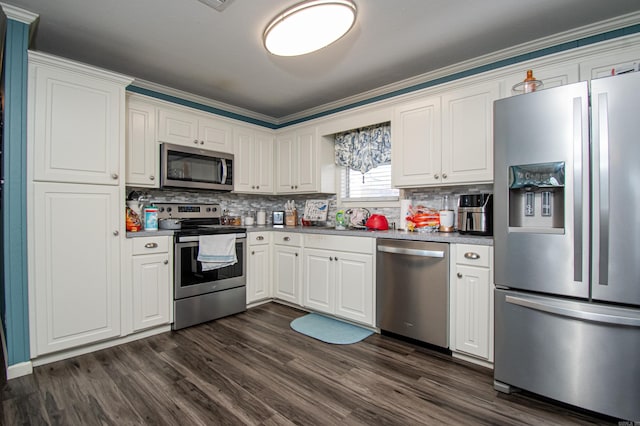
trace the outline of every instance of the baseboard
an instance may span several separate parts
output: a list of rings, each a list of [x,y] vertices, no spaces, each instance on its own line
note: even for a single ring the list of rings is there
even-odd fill
[[[104,349],[126,343],[152,336],[158,334],[171,331],[171,325],[164,325],[158,327],[132,334],[116,339],[71,349],[51,354],[43,355],[33,359],[31,361],[35,367],[82,355]]]
[[[493,370],[494,367],[492,362],[485,360],[466,355],[458,352],[452,351],[452,356],[455,358],[459,359],[475,364],[488,368]]]
[[[7,380],[9,380],[24,376],[29,375],[33,373],[33,365],[31,361],[28,361],[8,366],[7,370]]]

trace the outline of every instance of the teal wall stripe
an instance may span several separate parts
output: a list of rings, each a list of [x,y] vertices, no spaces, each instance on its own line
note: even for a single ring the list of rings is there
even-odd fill
[[[279,129],[345,111],[416,91],[507,66],[584,46],[633,34],[640,32],[640,23],[622,29],[614,30],[600,34],[542,49],[474,68],[391,92],[339,107],[280,124],[275,124],[214,108],[179,98],[133,86],[129,86],[127,90],[176,103],[249,123],[258,125],[272,129]]]
[[[5,109],[3,162],[5,183],[3,187],[3,238],[4,256],[3,261],[5,308],[3,318],[7,348],[7,362],[10,366],[30,359],[29,341],[27,253],[26,192],[26,168],[27,68],[27,55],[29,32],[29,25],[7,18],[4,61]]]
[[[261,120],[256,119],[221,109],[209,106],[158,92],[133,85],[129,85],[126,89],[127,91],[140,94],[174,103],[207,112],[248,123],[253,124],[272,129],[276,129],[278,125]]]

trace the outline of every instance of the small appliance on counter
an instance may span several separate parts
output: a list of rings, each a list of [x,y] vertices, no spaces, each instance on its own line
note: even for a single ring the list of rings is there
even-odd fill
[[[485,236],[493,236],[493,194],[489,193],[479,193],[477,194],[469,194],[461,195],[459,199],[458,214],[458,232],[461,234],[467,234]]]

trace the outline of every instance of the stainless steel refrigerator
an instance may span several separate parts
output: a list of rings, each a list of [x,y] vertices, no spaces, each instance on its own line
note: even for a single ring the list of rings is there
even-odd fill
[[[640,73],[631,73],[543,90],[496,101],[494,107],[495,166],[494,199],[495,299],[495,347],[494,382],[496,390],[509,392],[515,387],[586,409],[627,420],[640,421]]]

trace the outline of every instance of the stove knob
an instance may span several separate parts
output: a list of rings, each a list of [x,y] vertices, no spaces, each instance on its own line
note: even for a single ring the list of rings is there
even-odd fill
[[[207,207],[206,210],[206,212],[211,212],[211,208],[209,207]]]
[[[167,207],[166,211],[167,209],[167,213],[168,211],[169,213],[173,210],[172,209],[171,207]]]
[[[216,212],[217,210],[216,206],[215,208],[214,206],[212,209],[213,212]]]
[[[158,211],[159,209],[159,212],[163,212],[164,210],[164,208],[163,207],[159,207]]]

